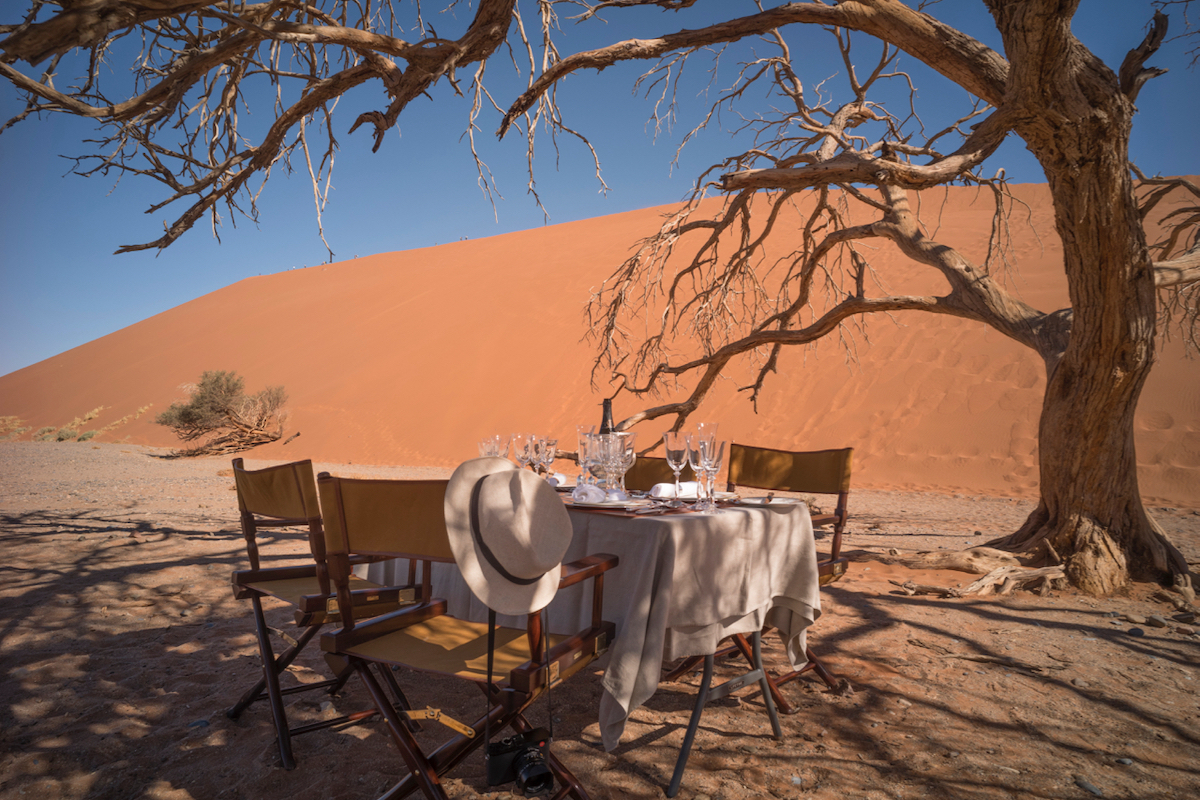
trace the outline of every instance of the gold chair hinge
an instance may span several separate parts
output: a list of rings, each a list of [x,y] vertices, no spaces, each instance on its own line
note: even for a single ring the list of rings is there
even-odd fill
[[[474,738],[476,733],[474,729],[442,713],[440,709],[427,708],[423,709],[403,710],[399,713],[411,720],[419,719],[436,721],[469,738]]]

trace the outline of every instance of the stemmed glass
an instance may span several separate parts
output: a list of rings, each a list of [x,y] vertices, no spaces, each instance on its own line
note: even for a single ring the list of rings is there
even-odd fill
[[[482,457],[506,457],[507,455],[510,437],[497,434],[486,437],[479,442],[479,455]]]
[[[713,489],[713,484],[722,464],[726,442],[717,442],[715,437],[710,439],[702,439],[700,443],[700,456],[705,485],[705,500],[701,512],[710,514],[721,513],[716,505]]]
[[[635,449],[636,433],[630,432],[615,432],[610,434],[600,435],[595,438],[600,441],[607,488],[619,490],[625,492],[624,475],[636,462],[636,453]]]
[[[529,466],[534,457],[534,442],[535,438],[532,434],[524,433],[519,433],[512,436],[513,455],[522,468]]]
[[[626,473],[632,468],[636,461],[636,433],[627,432],[617,434],[619,460],[618,465],[620,478],[619,487],[622,492],[626,492],[625,479]]]
[[[680,431],[669,431],[664,434],[664,442],[665,454],[668,465],[674,473],[675,488],[674,497],[668,504],[669,507],[679,508],[685,505],[679,497],[681,491],[680,476],[683,469],[688,464],[688,444],[687,437]]]
[[[590,482],[589,477],[589,471],[586,465],[587,459],[586,452],[588,449],[591,441],[590,436],[595,432],[595,425],[577,425],[577,458],[580,469],[580,473],[576,483],[582,485]]]
[[[585,474],[590,475],[590,484],[607,489],[607,475],[606,471],[607,453],[607,435],[595,434],[588,434],[586,448],[584,456]]]
[[[711,444],[715,439],[715,435],[711,434],[703,435],[699,433],[690,433],[686,435],[687,461],[692,468],[697,478],[698,486],[698,494],[696,510],[701,511],[705,509],[706,491],[706,485],[702,454],[706,443]]]
[[[536,437],[534,447],[534,455],[533,462],[536,467],[541,467],[546,474],[548,478],[552,475],[550,468],[557,456],[557,439],[553,439],[546,437]]]

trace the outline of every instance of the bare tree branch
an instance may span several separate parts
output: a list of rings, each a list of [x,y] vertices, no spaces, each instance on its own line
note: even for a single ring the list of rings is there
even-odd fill
[[[1160,11],[1155,10],[1150,30],[1141,44],[1127,54],[1120,68],[1119,75],[1121,91],[1134,103],[1145,81],[1165,74],[1168,70],[1145,66],[1145,62],[1158,51],[1167,35],[1168,17]]]
[[[632,39],[564,58],[542,74],[510,107],[497,133],[503,138],[515,117],[527,111],[551,87],[568,74],[583,69],[601,70],[620,61],[656,59],[670,53],[763,34],[790,24],[813,24],[857,29],[893,43],[934,69],[950,77],[975,95],[997,106],[1003,98],[1007,71],[1004,59],[980,43],[928,15],[914,11],[896,0],[877,0],[873,2],[851,0],[832,6],[817,2],[790,3],[749,16],[721,22],[699,30],[681,31],[651,39]]]
[[[376,8],[353,0],[282,0],[248,5],[188,0],[95,0],[63,9],[47,19],[37,19],[40,5],[0,43],[0,74],[28,95],[26,106],[8,125],[41,112],[59,112],[99,120],[105,133],[93,142],[98,151],[75,159],[78,174],[134,174],[158,180],[170,189],[167,199],[151,207],[151,213],[181,199],[189,204],[155,241],[123,246],[118,252],[166,248],[207,214],[217,234],[222,202],[231,214],[256,219],[258,190],[251,187],[251,178],[266,181],[277,162],[290,172],[292,152],[303,152],[319,220],[326,201],[337,142],[332,129],[331,108],[350,88],[378,79],[388,99],[382,109],[360,112],[350,132],[366,124],[373,129],[373,149],[377,151],[407,105],[443,81],[459,93],[456,71],[471,64],[482,64],[506,41],[517,0],[479,0],[465,32],[455,41],[431,35],[409,40],[395,36],[400,23],[390,2]],[[266,86],[274,88],[277,115],[265,131],[242,122],[237,105]],[[80,47],[91,48],[92,57],[82,87],[57,88],[54,81],[61,54]],[[131,73],[134,92],[128,92],[129,82],[108,75],[103,62],[118,47],[126,55],[136,36],[142,40]],[[309,123],[324,118],[324,155],[315,165],[310,159]],[[51,59],[39,79],[15,68],[18,61],[38,63]],[[125,99],[110,103],[101,86],[116,83]],[[485,168],[473,148],[482,181]],[[416,31],[424,32],[418,5]],[[474,125],[477,103],[468,126]]]

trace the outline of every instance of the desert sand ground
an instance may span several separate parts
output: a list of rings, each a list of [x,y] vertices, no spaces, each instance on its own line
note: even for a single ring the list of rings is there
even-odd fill
[[[972,579],[964,573],[912,571],[883,563],[885,553],[958,548],[1014,529],[1031,507],[1026,499],[856,490],[847,545],[855,560],[847,577],[823,593],[824,610],[809,641],[853,691],[834,694],[807,677],[784,688],[801,711],[783,719],[784,739],[774,740],[755,690],[708,707],[680,798],[1193,798],[1200,795],[1200,643],[1194,623],[1154,596],[1158,587],[1136,583],[1119,596],[1100,600],[1065,591],[1043,596],[1020,592],[1001,598],[939,599],[901,594],[888,579],[954,586]],[[296,738],[297,770],[280,768],[268,711],[261,703],[233,722],[223,712],[256,677],[257,658],[247,604],[232,598],[227,575],[246,563],[226,459],[163,460],[163,450],[130,445],[0,443],[0,512],[3,548],[0,732],[0,798],[220,798],[376,798],[404,769],[381,725],[321,731]],[[689,715],[697,679],[664,685],[646,706],[635,712],[620,748],[608,754],[599,747],[595,716],[600,690],[597,668],[554,698],[555,750],[597,798],[661,798]],[[401,673],[415,701],[470,718],[478,695]],[[293,695],[289,711],[294,723],[366,706],[365,692],[353,683],[338,697]],[[1200,560],[1200,510],[1176,506],[1153,509],[1193,564]],[[447,784],[453,798],[506,797],[487,787],[477,758],[456,768]],[[339,475],[443,475],[443,470],[320,464]],[[307,550],[302,534],[280,534],[275,551],[300,560]],[[298,680],[317,680],[325,669],[314,649],[303,661]],[[286,631],[292,622],[283,608],[272,608],[269,621]]]

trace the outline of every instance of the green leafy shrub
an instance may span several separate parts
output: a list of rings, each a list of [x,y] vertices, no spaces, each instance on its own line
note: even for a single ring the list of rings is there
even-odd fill
[[[52,439],[56,429],[52,426],[50,426],[41,428],[33,434],[33,441],[46,441]]]
[[[78,436],[78,432],[74,429],[67,427],[63,427],[56,432],[54,439],[59,442],[75,439]]]
[[[77,441],[81,442],[90,440],[97,435],[98,431],[96,430],[91,430],[85,432],[79,436]]]

